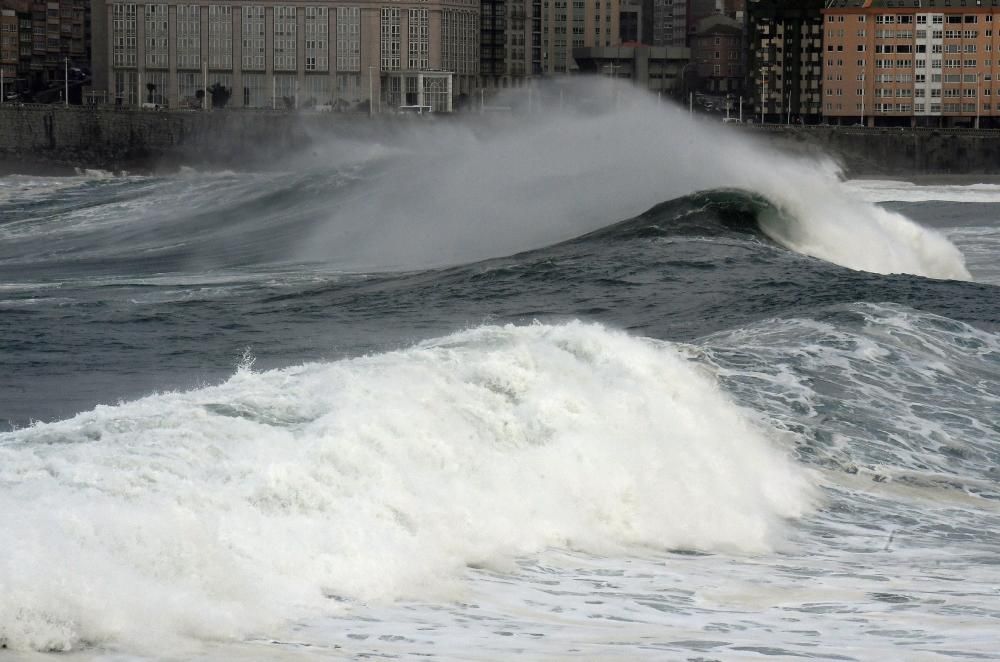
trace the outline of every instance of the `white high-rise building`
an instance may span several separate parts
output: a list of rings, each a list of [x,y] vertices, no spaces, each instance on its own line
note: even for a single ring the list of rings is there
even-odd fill
[[[158,1],[96,0],[93,11],[105,20],[103,27],[95,20],[95,72],[105,73],[105,81],[95,76],[95,88],[105,84],[109,99],[120,105],[158,104],[173,107],[227,107],[262,108],[321,105],[348,108],[364,107],[370,99],[374,107],[431,106],[436,110],[451,110],[453,97],[471,92],[478,85],[480,18],[479,0],[412,0],[404,3],[381,0],[233,0],[164,0]]]

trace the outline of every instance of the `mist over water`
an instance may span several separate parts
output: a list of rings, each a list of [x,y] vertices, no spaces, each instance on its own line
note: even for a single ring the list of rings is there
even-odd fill
[[[37,213],[0,225],[0,265],[56,263],[91,270],[120,262],[126,271],[195,271],[261,264],[312,262],[330,269],[357,272],[402,271],[464,264],[542,248],[641,214],[657,204],[699,191],[737,189],[766,198],[774,208],[757,219],[763,232],[786,248],[843,266],[876,273],[906,273],[939,278],[970,279],[960,252],[939,233],[861,199],[856,189],[843,185],[837,165],[828,159],[785,155],[747,131],[692,117],[674,105],[606,81],[576,83],[568,97],[579,101],[526,114],[405,122],[367,136],[317,135],[315,147],[262,173],[181,171],[178,176],[110,178],[104,173],[89,171],[76,178],[6,178],[0,197]],[[500,106],[518,106],[524,96],[497,100]],[[63,200],[56,206],[41,201],[57,192]],[[59,223],[46,222],[58,213]]]
[[[624,86],[586,82],[573,89],[572,98],[616,99],[616,103],[600,112],[585,112],[566,104],[558,111],[501,119],[486,124],[440,123],[417,124],[374,161],[377,177],[329,210],[329,218],[308,235],[299,255],[308,260],[328,260],[351,269],[389,268],[408,269],[465,263],[546,246],[640,214],[655,204],[694,192],[722,188],[742,189],[766,197],[779,213],[762,217],[761,228],[773,239],[794,250],[845,266],[880,273],[909,273],[941,278],[969,279],[960,254],[943,236],[860,200],[842,184],[838,167],[832,161],[785,155],[742,131],[690,116],[684,110]],[[517,106],[524,96],[498,99],[499,106]],[[341,151],[335,143],[320,153]]]

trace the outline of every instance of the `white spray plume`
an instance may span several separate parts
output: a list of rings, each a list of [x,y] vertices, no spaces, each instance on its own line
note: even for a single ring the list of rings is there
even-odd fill
[[[765,219],[761,229],[787,248],[851,268],[881,273],[906,273],[942,278],[969,279],[961,253],[940,234],[862,200],[840,180],[840,169],[830,160],[788,156],[751,137],[750,131],[692,118],[684,110],[629,88],[590,81],[573,83],[572,99],[615,99],[606,110],[582,112],[569,103],[491,122],[440,121],[408,124],[405,131],[392,132],[391,145],[376,157],[379,172],[361,189],[328,211],[329,220],[303,244],[302,256],[359,269],[428,267],[468,262],[541,247],[638,215],[656,204],[700,190],[737,187],[763,195],[794,221],[791,225]],[[362,151],[355,141],[335,141],[316,152],[342,162],[344,153]],[[515,105],[526,97],[495,100],[494,106]],[[370,144],[363,157],[374,158]]]

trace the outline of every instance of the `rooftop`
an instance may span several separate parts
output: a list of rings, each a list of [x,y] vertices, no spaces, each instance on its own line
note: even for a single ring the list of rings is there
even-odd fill
[[[935,9],[971,9],[969,10],[992,8],[1000,8],[1000,0],[827,0],[825,9],[856,8],[876,8],[881,9],[886,8]]]

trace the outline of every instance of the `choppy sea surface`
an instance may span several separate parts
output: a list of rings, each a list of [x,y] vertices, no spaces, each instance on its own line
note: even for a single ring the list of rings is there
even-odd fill
[[[56,651],[75,659],[442,659],[873,660],[996,659],[1000,639],[1000,186],[840,179],[835,164],[789,157],[661,107],[638,102],[613,112],[538,120],[531,128],[441,123],[415,125],[378,141],[318,140],[314,153],[265,172],[183,171],[159,176],[85,172],[72,177],[3,176],[0,180],[0,651],[0,659],[46,659]]]

